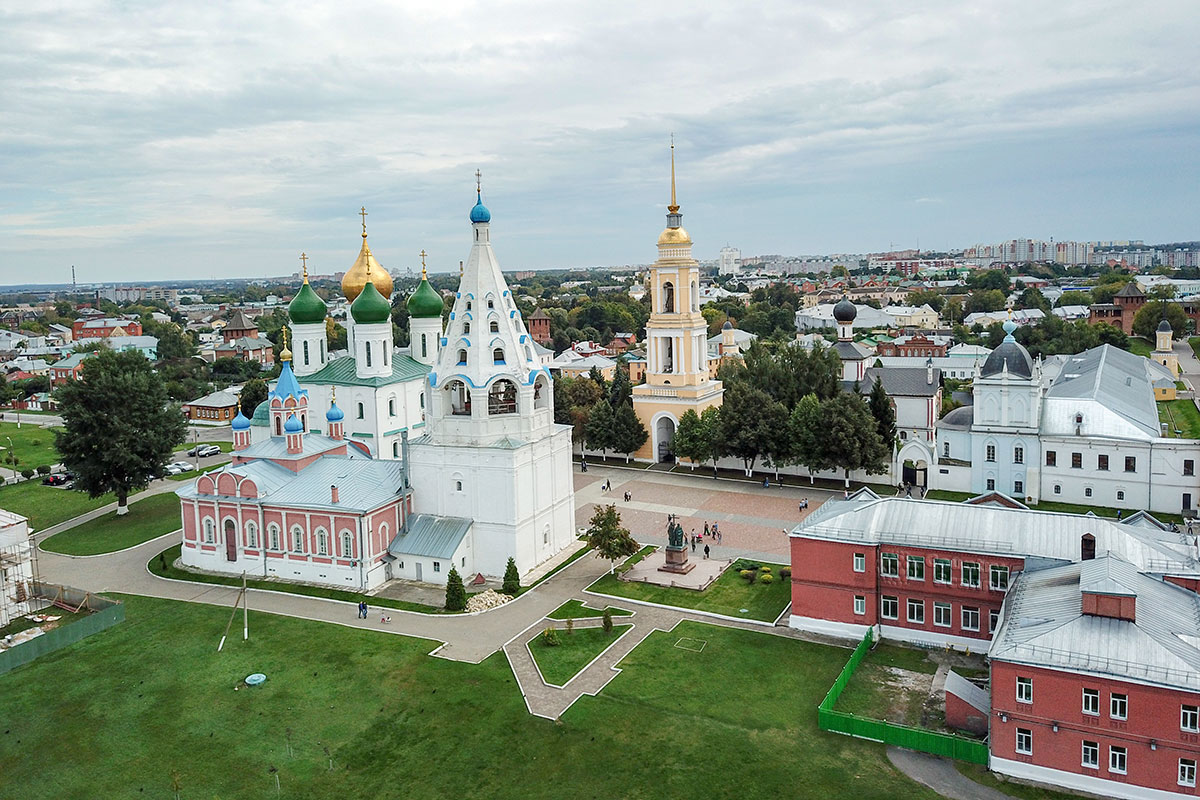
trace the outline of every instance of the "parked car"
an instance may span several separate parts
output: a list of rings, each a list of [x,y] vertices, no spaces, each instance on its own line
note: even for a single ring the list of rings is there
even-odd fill
[[[215,455],[219,455],[221,451],[219,445],[203,444],[192,448],[187,454],[194,457],[206,457]]]
[[[42,481],[42,485],[55,486],[62,486],[67,484],[70,480],[65,474],[47,475]]]
[[[176,475],[193,469],[193,465],[185,462],[175,462],[165,466],[164,471],[166,475]]]

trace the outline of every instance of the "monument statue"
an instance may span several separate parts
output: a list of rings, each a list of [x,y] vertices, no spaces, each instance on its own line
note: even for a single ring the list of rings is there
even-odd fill
[[[676,549],[685,548],[685,535],[682,525],[676,523],[668,528],[668,533],[669,547]]]
[[[688,548],[684,529],[681,524],[674,522],[668,524],[668,545],[665,551],[665,562],[657,570],[681,574],[687,574],[696,565],[688,562]]]

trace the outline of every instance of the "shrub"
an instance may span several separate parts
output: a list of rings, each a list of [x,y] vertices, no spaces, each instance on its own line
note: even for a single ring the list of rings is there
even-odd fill
[[[449,611],[461,611],[465,609],[467,599],[464,585],[460,575],[453,566],[447,576],[447,581],[445,597],[445,608]]]
[[[763,584],[770,584],[774,581],[774,577],[771,573],[766,573],[761,576],[759,580]]]
[[[49,474],[52,468],[48,465],[39,465],[36,469],[37,474],[44,476]]]
[[[757,570],[761,567],[759,563],[742,560],[735,563],[735,568],[741,570]]]
[[[607,608],[604,611],[602,619],[602,627],[605,632],[611,634],[613,627],[613,623],[611,610]]]
[[[29,468],[26,468],[21,471],[21,475],[27,480],[31,479],[36,474],[34,470]]]
[[[36,439],[30,439],[28,442],[29,445],[35,447],[40,445],[40,441]]]
[[[790,567],[783,567],[780,571],[780,575],[782,579],[787,579],[791,577],[792,571]]]
[[[569,617],[566,621],[565,631],[567,635],[573,634],[574,626],[574,619]]]
[[[502,588],[502,592],[511,596],[515,596],[520,590],[519,573],[513,557],[509,557],[506,567]]]
[[[548,627],[543,632],[541,638],[543,646],[558,646],[560,642],[557,632],[553,627]]]
[[[742,569],[739,574],[748,581],[749,584],[753,584],[757,577],[757,573],[755,570],[747,569]]]
[[[764,574],[768,574],[772,572],[772,567],[768,566],[762,566],[758,569]]]

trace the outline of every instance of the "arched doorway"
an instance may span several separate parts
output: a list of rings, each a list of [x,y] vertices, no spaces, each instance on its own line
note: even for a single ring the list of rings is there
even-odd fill
[[[236,525],[232,519],[227,519],[224,524],[224,533],[227,561],[231,562],[235,562],[237,558],[237,546]]]
[[[674,463],[675,457],[672,446],[676,426],[674,420],[669,416],[664,415],[655,422],[655,460],[659,463]]]

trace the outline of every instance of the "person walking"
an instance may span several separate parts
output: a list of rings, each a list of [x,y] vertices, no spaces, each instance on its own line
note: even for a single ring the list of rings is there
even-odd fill
[[[719,528],[716,534],[716,540],[719,545],[721,542],[722,536],[720,531]]]
[[[705,544],[703,552],[704,554],[704,558],[707,560],[709,557],[710,553],[710,549],[709,545]]]
[[[696,553],[697,543],[697,539],[694,534],[691,539],[691,549],[692,553]]]
[[[708,521],[704,521],[703,534],[706,537],[708,537],[710,533],[710,530]]]

